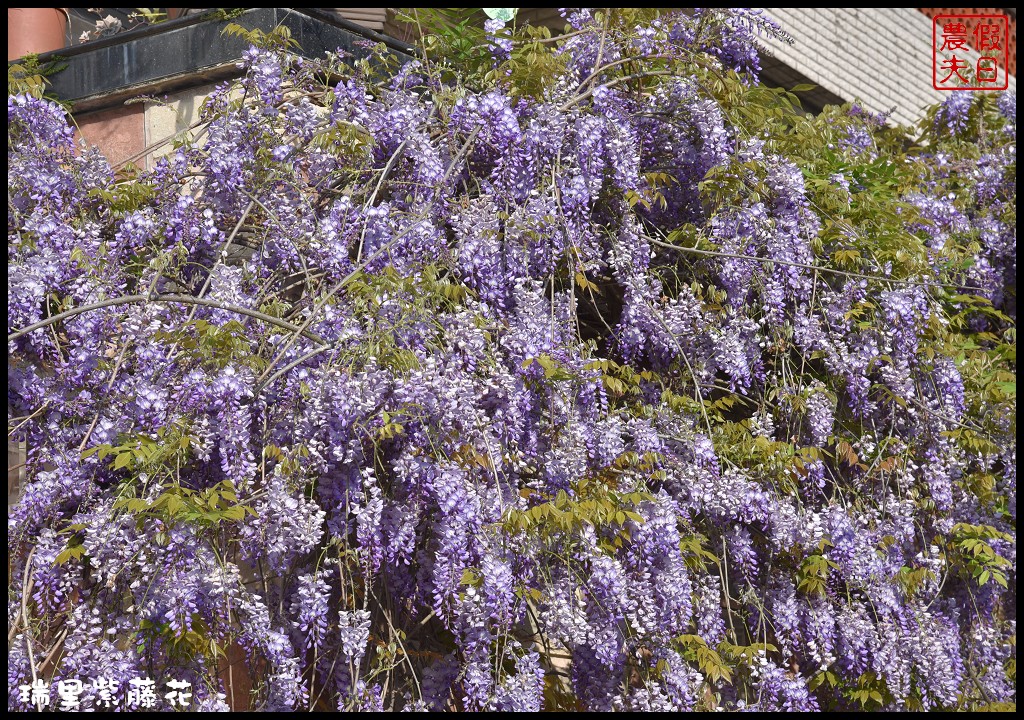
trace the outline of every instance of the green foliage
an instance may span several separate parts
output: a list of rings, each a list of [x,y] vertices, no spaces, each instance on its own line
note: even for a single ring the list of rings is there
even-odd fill
[[[628,365],[621,364],[612,359],[605,358],[588,363],[584,369],[601,372],[600,378],[605,388],[615,397],[636,396],[640,395],[642,382],[655,382],[657,379],[656,374],[648,370],[636,370]]]
[[[373,143],[372,138],[364,128],[356,124],[339,120],[333,125],[317,133],[310,142],[310,147],[314,149],[329,153],[339,159],[357,166],[362,165],[370,159]]]
[[[527,96],[541,97],[564,67],[564,58],[557,53],[550,29],[543,26],[513,25],[499,33],[509,38],[515,38],[509,58],[495,64],[483,26],[487,10],[458,8],[417,8],[400,10],[398,19],[419,30],[422,36],[422,47],[427,60],[442,77],[459,78],[467,87],[479,89],[497,85],[504,86],[515,97]]]
[[[709,647],[704,639],[698,635],[690,634],[685,634],[675,638],[681,648],[683,657],[696,664],[709,681],[713,683],[724,682],[731,682],[733,670],[718,651]],[[727,646],[736,649],[739,646]]]
[[[82,560],[85,555],[85,548],[82,542],[82,538],[76,534],[68,542],[67,546],[56,556],[55,561],[56,565],[61,565],[71,561],[77,561]]]
[[[640,504],[652,498],[647,492],[618,493],[605,482],[583,478],[577,482],[574,495],[561,490],[550,500],[532,491],[524,491],[526,497],[541,500],[527,510],[511,509],[506,513],[504,525],[511,532],[517,533],[524,532],[536,534],[545,540],[587,526],[603,529],[609,529],[615,534],[609,539],[600,541],[612,552],[629,542],[628,522],[643,523],[645,518],[636,510]]]
[[[175,424],[168,427],[163,427],[158,430],[155,437],[139,434],[126,437],[120,445],[114,446],[107,443],[96,445],[82,452],[83,459],[96,455],[101,461],[113,455],[110,468],[115,470],[128,469],[132,471],[158,470],[168,467],[174,467],[187,459],[189,450],[194,440],[181,425]]]
[[[49,77],[65,69],[67,64],[62,57],[55,56],[44,64],[40,64],[38,53],[29,53],[15,62],[8,65],[8,96],[23,94],[39,98],[45,98],[68,107],[70,105],[46,93],[46,88],[49,83]]]
[[[212,487],[200,492],[176,485],[167,488],[151,500],[141,498],[121,497],[115,502],[114,509],[122,509],[135,516],[140,523],[147,519],[159,519],[168,529],[178,522],[204,527],[215,527],[223,521],[236,522],[242,520],[247,512],[255,516],[255,512],[249,505],[239,504],[235,488],[231,481],[223,481]],[[158,546],[168,542],[166,532],[159,531],[156,538]]]
[[[836,674],[830,670],[822,670],[812,677],[808,683],[808,688],[813,691],[825,684],[830,688],[835,688],[840,682]]]
[[[166,21],[169,15],[165,12],[160,12],[159,9],[152,8],[134,8],[134,14],[141,18],[146,24],[154,24]]]
[[[248,8],[242,8],[218,8],[211,11],[203,16],[204,20],[226,21],[233,20],[245,14]]]
[[[146,619],[141,620],[137,631],[132,639],[134,645],[142,653],[154,642],[159,642],[162,647],[166,647],[172,656],[187,661],[200,657],[206,658],[208,662],[217,663],[218,658],[227,657],[224,647],[197,612],[189,620],[188,626],[175,627],[170,621],[156,622]]]
[[[1016,712],[1016,704],[1011,702],[997,702],[984,704],[974,709],[975,711],[986,712]]]
[[[261,371],[267,362],[252,352],[252,342],[245,327],[240,321],[232,320],[222,325],[218,325],[203,319],[195,319],[172,331],[159,331],[154,337],[178,348],[181,352],[194,359],[196,363],[212,370],[220,369],[233,364],[241,363]]]
[[[935,573],[931,570],[925,567],[913,568],[904,566],[898,571],[897,580],[904,589],[908,597],[914,597],[921,588],[925,586],[928,581],[937,579]]]
[[[1005,588],[1007,587],[1007,574],[1012,566],[1011,562],[998,554],[988,541],[995,540],[1013,542],[1012,536],[988,525],[973,525],[959,522],[952,530],[948,548],[958,566],[962,567],[968,576],[976,581],[978,585],[984,585],[991,580]]]
[[[146,206],[156,197],[158,190],[154,185],[129,178],[129,181],[116,184],[108,188],[92,188],[89,192],[89,197],[96,200],[96,205],[115,215],[123,216]]]
[[[813,554],[806,557],[801,564],[797,574],[797,589],[811,595],[824,596],[830,569],[837,569],[839,565],[821,554]],[[822,544],[831,544],[824,540]]]
[[[472,291],[463,284],[456,281],[444,270],[437,266],[427,266],[415,277],[404,276],[388,265],[380,274],[357,272],[346,282],[346,302],[358,316],[371,318],[368,337],[359,347],[339,349],[337,357],[342,365],[358,369],[370,358],[379,366],[386,367],[405,374],[420,366],[414,351],[395,342],[400,330],[415,327],[425,332],[424,341],[430,346],[439,346],[443,341],[443,329],[435,319],[444,310],[451,309],[472,295]]]
[[[483,8],[484,13],[489,18],[507,22],[511,21],[517,14],[517,8]]]
[[[267,32],[257,28],[250,30],[237,23],[231,22],[220,32],[227,37],[239,38],[246,44],[269,50],[275,50],[286,51],[295,49],[299,47],[298,42],[292,38],[290,29],[284,25],[279,25]],[[215,19],[229,19],[226,15]]]
[[[878,677],[874,671],[867,671],[858,677],[855,685],[846,691],[846,696],[860,705],[863,710],[876,710],[892,702],[892,697],[883,678]]]
[[[680,537],[680,550],[686,564],[692,570],[702,570],[710,563],[718,566],[721,562],[718,556],[706,549],[708,538],[698,533],[694,533]]]

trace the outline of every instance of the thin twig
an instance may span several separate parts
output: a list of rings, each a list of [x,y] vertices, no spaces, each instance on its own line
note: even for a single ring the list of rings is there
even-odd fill
[[[26,560],[23,576],[23,586],[21,608],[21,612],[25,630],[25,638],[28,660],[33,680],[33,686],[38,680],[38,676],[34,661],[34,656],[32,646],[32,631],[29,617],[27,602],[28,595],[31,587],[30,580],[30,573],[36,548],[32,547]]]
[[[262,390],[271,385],[278,379],[296,366],[317,355],[333,348],[330,346],[320,346],[291,362],[277,371],[264,381],[260,382],[256,387],[253,394],[258,396]]]
[[[45,410],[50,404],[50,400],[46,400],[41,407],[29,415],[22,418],[18,425],[7,432],[9,437],[14,434],[22,427],[37,415]]]
[[[29,333],[64,319],[102,308],[137,303],[152,302],[190,304],[210,307],[251,317],[292,332],[297,332],[310,339],[323,345],[328,345],[327,341],[317,335],[286,321],[258,311],[214,300],[187,295],[171,294],[160,294],[155,296],[135,295],[118,297],[86,305],[63,312],[9,334],[8,338],[9,342]]]
[[[599,88],[607,88],[635,79],[644,77],[663,76],[682,76],[681,73],[670,70],[650,70],[616,78],[607,82],[594,86],[583,93],[571,99],[559,107],[559,112],[566,112],[578,103],[590,96]]]
[[[940,287],[950,289],[962,289],[983,291],[985,289],[968,286],[947,284],[925,281],[903,280],[834,269],[825,267],[791,261],[718,251],[704,250],[675,245],[661,241],[647,235],[643,235],[648,241],[657,246],[682,252],[714,257],[748,260],[766,263],[773,263],[802,268],[814,271],[901,285],[933,287]]]
[[[346,285],[350,282],[375,260],[390,249],[412,229],[402,233],[381,247],[361,264],[355,268],[331,288],[323,297],[318,300],[301,326],[292,326],[293,336],[286,342],[278,353],[271,361],[264,372],[258,380],[258,383],[263,383],[265,378],[269,376],[271,370],[281,359],[294,344],[300,334],[309,337],[306,330],[326,304]],[[330,345],[326,341],[314,336],[323,345]]]
[[[365,211],[372,207],[384,183],[390,175],[397,163],[404,153],[409,140],[403,140],[392,154],[382,171],[373,191],[364,205],[364,221],[360,236],[356,258],[356,262],[360,262],[362,255],[365,235],[369,219]]]
[[[65,627],[58,636],[52,648],[38,668],[40,672],[44,672],[50,663],[62,647],[62,644],[66,638],[69,630]]]

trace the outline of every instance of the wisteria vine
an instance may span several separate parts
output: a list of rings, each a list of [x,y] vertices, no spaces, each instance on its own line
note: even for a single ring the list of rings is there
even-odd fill
[[[564,37],[493,20],[456,53],[438,32],[417,59],[400,66],[379,47],[370,58],[299,59],[270,34],[246,53],[242,79],[219,86],[203,107],[203,128],[142,169],[112,168],[96,150],[79,147],[62,107],[28,93],[9,95],[9,439],[26,443],[26,486],[9,516],[9,710],[32,709],[22,685],[82,681],[81,707],[101,710],[142,676],[190,682],[193,710],[711,710],[974,709],[1015,703],[1015,96],[953,93],[913,135],[854,105],[806,115],[790,94],[758,85],[757,33],[785,34],[755,11],[661,11],[567,12]]]

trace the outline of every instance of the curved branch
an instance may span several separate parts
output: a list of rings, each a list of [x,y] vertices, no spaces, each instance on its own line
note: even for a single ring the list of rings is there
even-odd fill
[[[801,268],[825,273],[895,284],[926,287],[940,287],[950,289],[964,289],[981,291],[984,289],[965,285],[957,285],[925,281],[903,280],[834,269],[826,267],[791,261],[740,254],[698,249],[675,245],[658,240],[646,234],[642,236],[656,246],[681,252],[716,257],[748,260],[766,263],[773,263]]]
[[[155,302],[188,304],[210,307],[254,318],[288,331],[300,334],[326,347],[328,342],[319,336],[293,324],[276,317],[254,310],[229,304],[214,300],[186,295],[172,294],[158,294],[153,296],[141,295],[134,295],[108,299],[62,312],[9,334],[8,338],[9,342],[31,332],[48,326],[67,318],[102,308],[136,303]]]
[[[263,390],[289,371],[309,359],[332,348],[328,345],[322,345],[292,361],[272,374],[268,379],[259,382],[252,395],[258,396]]]
[[[665,76],[682,76],[681,73],[670,70],[650,70],[619,77],[593,87],[562,104],[558,109],[561,112],[566,112],[575,105],[593,94],[597,89],[610,87],[635,79],[644,77]]]

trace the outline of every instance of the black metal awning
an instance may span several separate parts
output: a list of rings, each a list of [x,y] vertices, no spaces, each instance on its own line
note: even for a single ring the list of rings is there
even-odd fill
[[[248,46],[243,38],[221,34],[231,21],[247,29],[268,32],[279,26],[285,26],[299,46],[295,52],[306,57],[322,57],[325,52],[343,50],[358,58],[368,56],[365,41],[384,43],[395,55],[411,59],[416,51],[408,44],[316,9],[276,8],[252,8],[229,16],[222,10],[144,26],[104,38],[40,55],[40,64],[52,63],[63,68],[51,75],[48,93],[73,104],[74,112],[88,112],[114,106],[129,98],[141,95],[166,93],[239,75],[238,63]]]

